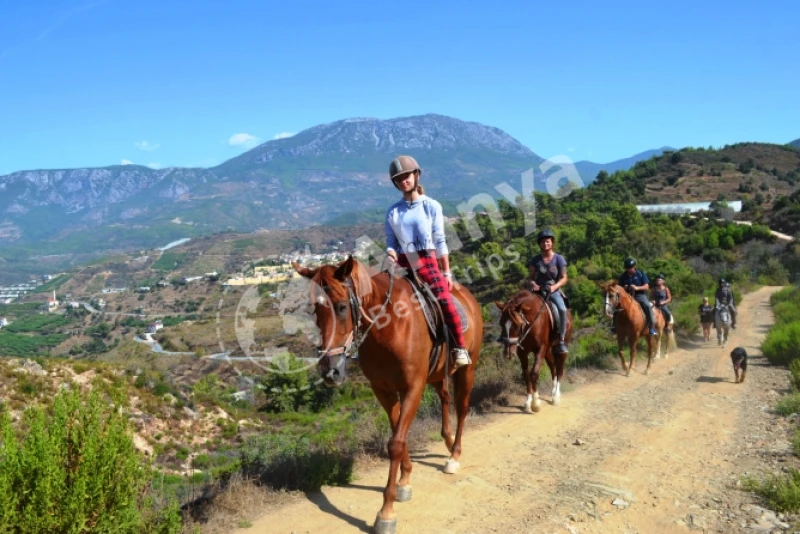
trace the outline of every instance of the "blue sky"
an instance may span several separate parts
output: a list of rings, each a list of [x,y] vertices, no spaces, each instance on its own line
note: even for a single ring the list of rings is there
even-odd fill
[[[800,2],[661,2],[646,6],[641,2],[437,2],[328,2],[91,0],[32,2],[3,2],[0,41],[0,174],[26,169],[102,166],[129,161],[157,166],[211,166],[239,154],[253,143],[347,117],[389,118],[434,112],[502,128],[544,158],[561,155],[604,163],[659,146],[717,146],[742,141],[787,142],[800,137],[800,39],[794,26],[800,18]]]

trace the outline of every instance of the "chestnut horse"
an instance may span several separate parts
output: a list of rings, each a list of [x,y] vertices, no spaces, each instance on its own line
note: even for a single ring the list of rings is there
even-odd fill
[[[504,344],[504,355],[510,360],[516,352],[522,366],[523,376],[527,386],[527,396],[524,409],[526,413],[539,412],[541,403],[539,399],[538,384],[542,360],[546,360],[553,382],[552,395],[551,399],[554,406],[560,404],[560,388],[563,378],[567,354],[556,352],[555,348],[560,340],[558,333],[554,333],[542,296],[523,289],[515,294],[505,304],[495,300],[495,304],[501,312],[500,322],[501,334],[500,342]],[[571,313],[568,309],[565,342],[569,342],[572,332],[573,322]],[[530,373],[528,356],[532,352],[535,356],[535,363]]]
[[[483,322],[479,304],[466,288],[455,282],[452,293],[463,305],[468,315],[468,326],[464,333],[466,346],[473,364],[459,368],[453,375],[449,355],[444,351],[435,368],[431,371],[429,358],[433,345],[424,316],[415,297],[409,281],[384,271],[372,276],[366,267],[351,256],[337,266],[327,265],[311,269],[292,264],[299,274],[311,280],[311,299],[320,333],[319,371],[327,386],[337,386],[344,383],[347,357],[357,351],[359,365],[378,400],[388,415],[392,431],[388,446],[390,464],[388,481],[384,491],[383,505],[376,518],[375,531],[381,533],[394,532],[397,522],[393,507],[394,501],[405,502],[411,498],[410,478],[412,466],[406,442],[407,434],[417,412],[426,383],[434,387],[442,403],[442,423],[441,434],[451,455],[444,466],[445,473],[455,473],[460,466],[461,442],[483,336]],[[451,432],[449,420],[450,395],[447,385],[450,374],[454,384],[457,425],[455,436]]]
[[[623,371],[627,371],[628,377],[634,368],[638,342],[640,337],[647,336],[648,350],[648,362],[644,374],[648,374],[657,346],[660,352],[661,341],[665,325],[664,315],[657,310],[654,310],[656,336],[650,336],[646,317],[640,305],[623,287],[619,286],[615,279],[605,284],[599,284],[605,295],[605,315],[612,319],[616,313],[616,333],[618,345],[618,353]],[[624,343],[627,338],[630,351],[630,364],[626,367],[623,351]]]

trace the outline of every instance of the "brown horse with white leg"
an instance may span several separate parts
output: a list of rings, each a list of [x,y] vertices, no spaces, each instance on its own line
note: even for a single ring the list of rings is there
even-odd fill
[[[500,322],[501,334],[500,342],[504,344],[504,355],[510,360],[516,352],[522,366],[523,376],[527,386],[527,396],[524,409],[526,413],[539,412],[541,404],[539,398],[538,383],[542,361],[547,363],[553,380],[552,403],[557,406],[560,402],[560,388],[563,378],[567,354],[556,352],[561,337],[554,330],[542,296],[523,289],[504,303],[495,300],[495,304],[501,312]],[[568,343],[571,338],[573,323],[571,314],[568,309],[565,342]],[[533,367],[529,372],[529,356],[532,352],[536,358]]]
[[[645,375],[649,372],[653,358],[656,352],[657,342],[659,345],[665,326],[665,321],[662,313],[655,313],[655,328],[657,336],[650,336],[646,317],[639,303],[614,280],[599,285],[604,294],[605,304],[605,315],[613,319],[616,314],[616,333],[618,344],[618,353],[623,371],[627,371],[628,377],[634,368],[638,342],[641,336],[647,336],[648,350],[648,361]],[[626,338],[629,344],[630,354],[630,363],[626,366],[624,356],[624,345]]]
[[[449,378],[452,366],[445,351],[433,370],[429,372],[432,342],[425,319],[408,281],[383,272],[371,276],[368,268],[351,257],[337,266],[327,265],[312,270],[292,263],[298,273],[311,280],[311,298],[321,339],[319,371],[328,386],[338,386],[344,382],[347,357],[357,351],[359,364],[373,391],[388,415],[392,430],[388,446],[390,465],[383,505],[376,518],[375,531],[382,534],[394,532],[397,522],[393,507],[395,501],[404,502],[411,498],[410,478],[412,466],[406,442],[407,434],[418,409],[426,383],[434,387],[442,402],[442,435],[450,454],[443,471],[454,474],[460,465],[461,441],[483,335],[483,323],[479,304],[465,287],[455,283],[451,294],[465,307],[468,319],[464,334],[472,364],[460,368]],[[454,436],[450,430],[449,415],[450,396],[447,386],[449,379],[454,382],[457,428]]]

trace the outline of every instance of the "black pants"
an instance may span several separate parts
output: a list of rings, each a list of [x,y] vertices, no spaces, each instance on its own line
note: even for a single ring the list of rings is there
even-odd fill
[[[644,312],[650,328],[655,328],[655,319],[653,311],[653,308],[651,308],[649,299],[645,293],[634,294],[634,298],[642,307]]]

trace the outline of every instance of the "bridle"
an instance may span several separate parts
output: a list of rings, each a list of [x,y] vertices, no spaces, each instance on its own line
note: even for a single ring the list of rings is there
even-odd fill
[[[394,282],[394,276],[390,269],[389,274],[389,285],[385,300],[375,318],[371,319],[363,308],[361,300],[354,288],[355,285],[352,276],[348,276],[344,284],[347,290],[350,313],[353,327],[342,345],[332,349],[317,349],[318,359],[327,358],[329,365],[331,356],[338,356],[344,354],[346,358],[357,359],[356,354],[376,322],[385,312],[390,300]],[[366,322],[370,325],[362,332],[360,326],[362,321]],[[324,292],[328,287],[323,287]]]
[[[606,316],[611,317],[615,314],[619,312],[623,311],[621,304],[622,299],[619,293],[619,286],[615,286],[613,290],[606,290],[605,294],[606,298],[605,303],[605,312]],[[613,308],[609,295],[610,292],[613,292],[615,296],[613,298]]]
[[[506,347],[520,347],[525,339],[531,331],[534,324],[547,304],[547,300],[540,296],[544,302],[533,319],[533,320],[529,322],[523,313],[518,313],[523,322],[523,326],[518,336],[514,337],[507,337],[507,331],[497,340],[500,342]]]

